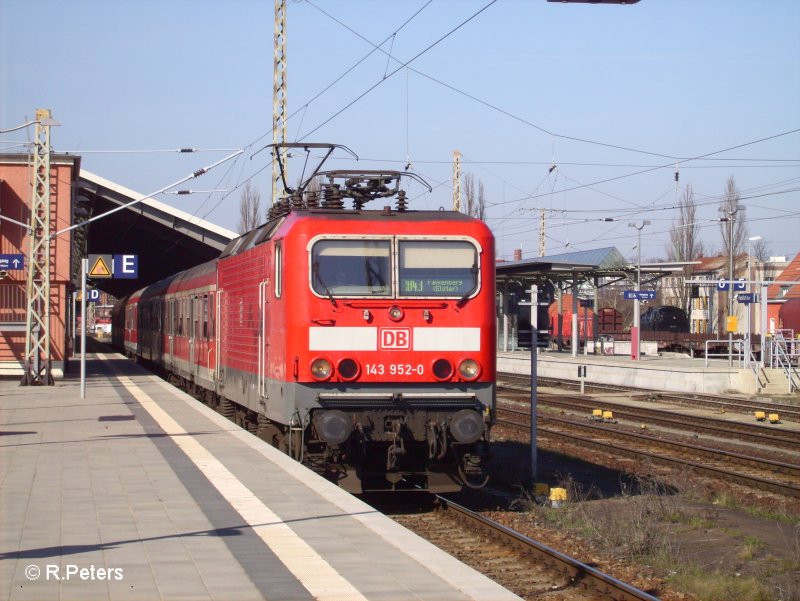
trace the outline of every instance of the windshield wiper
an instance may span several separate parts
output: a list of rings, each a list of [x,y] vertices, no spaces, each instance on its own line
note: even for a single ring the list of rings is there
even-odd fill
[[[330,289],[326,284],[322,278],[319,267],[319,263],[315,262],[313,265],[313,271],[314,275],[317,280],[325,290],[325,292],[334,307],[338,309],[338,304],[335,299]]]
[[[469,272],[473,275],[473,280],[476,284],[462,296],[456,303],[456,307],[461,308],[466,302],[471,295],[476,291],[478,282],[477,281],[477,277],[478,269],[477,265],[473,265]]]

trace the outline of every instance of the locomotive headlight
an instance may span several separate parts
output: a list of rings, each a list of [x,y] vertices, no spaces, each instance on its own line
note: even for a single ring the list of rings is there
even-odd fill
[[[339,361],[337,368],[337,372],[340,378],[345,381],[351,381],[357,379],[360,374],[361,370],[359,363],[355,359],[346,358]]]
[[[478,378],[480,374],[480,366],[474,359],[465,359],[459,365],[459,373],[462,379],[469,381],[472,381]]]
[[[454,373],[454,369],[453,365],[448,359],[440,358],[433,363],[432,370],[434,377],[439,381],[445,381],[450,379]]]
[[[469,409],[464,409],[459,411],[451,418],[450,425],[450,430],[453,436],[458,442],[468,444],[476,442],[482,435],[484,428],[482,417],[476,411]]]
[[[396,322],[401,320],[404,314],[402,309],[398,306],[393,306],[389,308],[388,314],[390,319]]]
[[[332,364],[326,358],[317,358],[312,361],[310,368],[312,377],[320,382],[328,379],[332,376],[333,371]]]
[[[313,418],[314,426],[320,438],[325,442],[332,445],[337,445],[342,443],[347,440],[352,430],[352,422],[345,413],[339,410],[329,410],[316,413]]]

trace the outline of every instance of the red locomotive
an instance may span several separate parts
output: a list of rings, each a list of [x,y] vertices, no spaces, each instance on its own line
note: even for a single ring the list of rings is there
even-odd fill
[[[454,211],[408,211],[405,193],[398,187],[406,172],[325,172],[320,196],[307,189],[311,176],[272,210],[268,223],[232,241],[217,260],[189,269],[134,293],[114,308],[114,341],[131,355],[154,363],[172,379],[230,418],[352,492],[405,489],[444,492],[484,484],[490,430],[495,410],[494,238],[483,222]],[[395,196],[396,206],[366,211],[366,201]],[[353,199],[353,209],[344,208],[344,199]],[[284,145],[318,148],[333,145]]]

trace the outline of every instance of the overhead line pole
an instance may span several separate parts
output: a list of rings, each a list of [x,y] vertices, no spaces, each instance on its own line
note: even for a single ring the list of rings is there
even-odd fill
[[[274,59],[273,82],[273,154],[272,179],[272,204],[274,205],[279,202],[279,197],[283,190],[282,176],[279,165],[285,164],[286,150],[277,145],[286,142],[286,124],[287,102],[286,74],[287,70],[286,59],[286,0],[275,0],[274,27]]]
[[[460,168],[461,164],[461,154],[459,150],[454,150],[453,155],[453,211],[460,212],[461,210],[461,172]]]
[[[34,151],[33,182],[29,230],[30,247],[26,296],[27,300],[26,317],[25,353],[23,359],[23,376],[22,385],[32,385],[37,384],[50,385],[54,384],[51,369],[50,342],[50,223],[51,203],[50,126],[59,124],[52,120],[50,109],[37,109]]]

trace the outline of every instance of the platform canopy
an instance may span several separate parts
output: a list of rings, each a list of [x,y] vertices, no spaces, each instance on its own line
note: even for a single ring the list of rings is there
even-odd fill
[[[557,289],[589,282],[601,287],[611,285],[624,280],[636,282],[637,265],[626,260],[615,247],[607,247],[598,249],[565,253],[516,261],[496,263],[496,276],[498,289],[502,289],[508,285],[522,285],[525,287],[550,281]],[[649,285],[664,277],[681,271],[687,263],[677,262],[641,264],[642,285]]]
[[[229,242],[238,234],[156,200],[148,198],[86,226],[88,254],[138,255],[138,279],[94,279],[91,285],[119,298],[170,275],[216,258]],[[82,169],[77,183],[75,212],[94,217],[144,197],[144,195]]]

